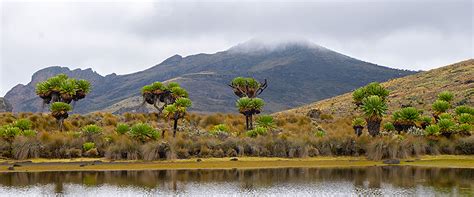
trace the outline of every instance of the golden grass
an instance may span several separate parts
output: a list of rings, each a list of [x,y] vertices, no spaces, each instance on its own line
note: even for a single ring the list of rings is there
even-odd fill
[[[238,161],[230,161],[230,158],[206,158],[199,162],[194,159],[172,160],[146,162],[137,160],[133,161],[112,161],[102,158],[55,159],[32,159],[33,165],[24,165],[20,167],[15,167],[15,172],[61,171],[102,171],[125,170],[155,170],[178,169],[250,169],[273,168],[291,168],[306,167],[304,168],[348,167],[387,166],[380,161],[370,161],[363,157],[319,157],[292,159],[285,158],[240,157]],[[411,162],[405,162],[411,159],[402,160],[400,165],[407,166],[439,167],[448,168],[474,168],[474,156],[442,155],[437,156],[424,156]],[[0,166],[0,172],[12,172],[7,169],[9,165]],[[86,163],[89,162],[89,165],[80,168],[78,161]],[[0,162],[7,162],[11,164],[18,161],[10,160],[0,160]],[[102,161],[102,163],[98,163],[94,165],[90,165],[91,161]]]

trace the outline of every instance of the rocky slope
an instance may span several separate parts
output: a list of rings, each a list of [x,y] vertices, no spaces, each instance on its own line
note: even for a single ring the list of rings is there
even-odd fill
[[[12,107],[10,103],[5,99],[2,97],[0,97],[0,113],[3,112],[10,112],[12,111]]]
[[[155,81],[176,81],[189,91],[190,97],[193,101],[192,111],[207,112],[235,112],[235,102],[236,98],[227,84],[236,76],[251,76],[260,80],[267,79],[270,85],[261,96],[266,102],[265,111],[272,112],[293,108],[315,101],[342,94],[373,81],[383,81],[408,75],[416,72],[393,69],[358,60],[307,42],[292,42],[276,44],[270,46],[255,40],[232,47],[228,50],[212,54],[199,54],[183,57],[176,55],[171,57],[159,64],[143,71],[125,75],[115,75],[101,76],[90,69],[82,70],[70,70],[64,67],[50,67],[39,71],[33,75],[31,82],[26,85],[17,85],[4,96],[12,103],[14,111],[42,111],[41,100],[34,94],[34,87],[37,82],[60,73],[65,73],[73,77],[86,79],[92,81],[93,87],[91,94],[76,104],[74,112],[84,113],[101,110],[118,113],[129,111],[146,111],[146,108],[141,108],[140,91],[141,87]]]
[[[436,100],[437,94],[443,91],[450,91],[454,93],[455,97],[453,103],[455,106],[462,105],[467,105],[474,106],[474,59],[467,60],[443,67],[392,80],[382,83],[383,86],[390,90],[390,94],[388,98],[389,113],[403,106],[412,106],[424,110],[427,115],[431,109],[431,104]],[[317,111],[323,114],[329,115],[333,117],[350,117],[355,115],[354,105],[352,102],[352,92],[338,96],[315,102],[311,104],[285,111],[277,113],[278,115],[297,114],[305,115],[309,112],[315,113]]]

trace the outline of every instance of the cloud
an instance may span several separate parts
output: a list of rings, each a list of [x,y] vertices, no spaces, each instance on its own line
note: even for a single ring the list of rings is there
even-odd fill
[[[224,50],[253,38],[263,38],[276,42],[285,41],[289,39],[303,39],[356,58],[391,67],[416,70],[433,68],[473,57],[473,1],[359,1],[276,2],[264,1],[214,1],[210,2],[182,1],[94,3],[88,2],[45,2],[41,3],[21,2],[1,2],[0,95],[5,94],[10,88],[19,83],[27,83],[34,72],[42,68],[56,65],[67,66],[71,68],[86,68],[91,67],[103,75],[115,72],[121,74],[134,72],[148,68],[175,54],[188,55],[199,53],[212,53]]]

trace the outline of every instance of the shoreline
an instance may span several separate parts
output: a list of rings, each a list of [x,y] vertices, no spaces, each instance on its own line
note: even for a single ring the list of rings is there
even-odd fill
[[[474,156],[456,155],[439,155],[437,156],[423,156],[416,159],[414,158],[400,159],[400,164],[384,164],[383,161],[374,161],[368,160],[364,157],[322,157],[300,158],[288,159],[290,158],[244,157],[238,158],[238,161],[231,161],[231,157],[221,158],[201,158],[200,162],[194,159],[151,161],[131,160],[111,161],[104,158],[87,158],[65,159],[44,159],[18,160],[0,160],[0,173],[15,172],[41,172],[64,171],[111,171],[134,170],[193,170],[204,169],[208,170],[215,169],[257,169],[280,168],[336,168],[382,166],[408,166],[429,167],[452,168],[474,168]],[[14,170],[9,170],[8,167],[14,167]]]

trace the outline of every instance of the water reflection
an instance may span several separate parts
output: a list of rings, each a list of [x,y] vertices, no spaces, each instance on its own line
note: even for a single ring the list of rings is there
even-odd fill
[[[218,194],[243,194],[258,195],[297,194],[301,195],[322,194],[360,194],[383,195],[388,194],[411,195],[423,195],[446,194],[450,195],[463,194],[474,194],[474,169],[456,169],[390,166],[391,167],[339,168],[292,168],[276,169],[230,170],[165,170],[143,171],[110,171],[88,172],[12,172],[0,174],[0,193],[6,194],[21,193],[28,195],[41,193],[45,194],[60,193],[68,195],[80,194],[95,195],[106,194],[113,195],[182,194],[203,194],[207,195]]]

